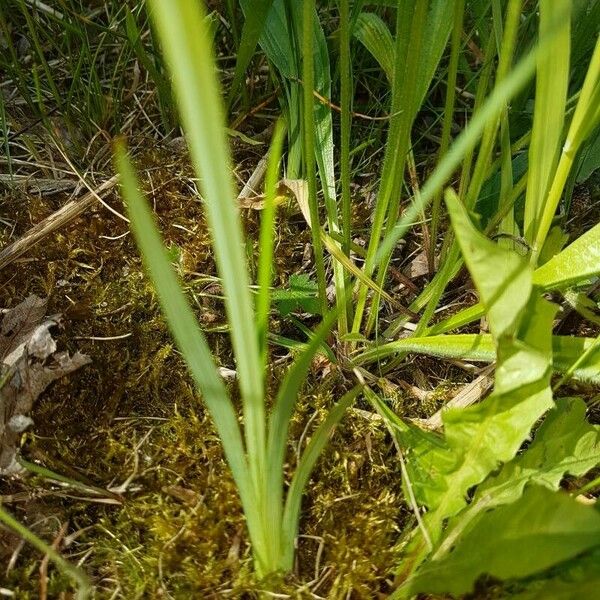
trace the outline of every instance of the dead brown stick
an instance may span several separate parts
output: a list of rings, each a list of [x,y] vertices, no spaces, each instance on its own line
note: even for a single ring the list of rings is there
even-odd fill
[[[53,232],[59,229],[88,209],[96,200],[99,194],[106,192],[114,187],[118,179],[117,174],[100,185],[93,193],[89,192],[82,197],[68,202],[62,207],[33,227],[20,238],[13,243],[9,245],[0,252],[0,270],[11,264],[16,259]]]
[[[41,562],[39,569],[39,589],[40,593],[39,596],[40,600],[47,600],[48,579],[47,574],[49,559],[49,555],[45,554]],[[56,551],[58,551],[60,545],[66,533],[68,525],[68,522],[64,522],[61,526],[55,538],[52,543],[51,548]]]
[[[447,404],[428,419],[419,420],[420,425],[432,430],[438,430],[442,428],[442,412],[450,408],[465,408],[479,401],[493,385],[493,378],[491,374],[495,368],[495,364],[491,364],[484,368],[476,379],[462,387],[460,390]]]

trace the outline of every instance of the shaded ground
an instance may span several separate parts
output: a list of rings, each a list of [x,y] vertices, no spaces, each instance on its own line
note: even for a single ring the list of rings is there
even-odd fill
[[[39,401],[33,415],[35,426],[24,442],[23,455],[65,476],[120,492],[124,501],[120,506],[75,498],[77,491],[62,489],[47,480],[25,479],[3,485],[3,494],[15,494],[20,501],[10,505],[17,517],[50,540],[64,522],[69,522],[65,555],[85,565],[102,592],[100,597],[142,597],[239,596],[242,590],[256,588],[251,578],[249,552],[237,496],[217,438],[168,335],[155,298],[141,271],[141,263],[125,223],[98,205],[0,273],[0,304],[8,308],[32,293],[49,298],[49,312],[63,312],[67,320],[59,338],[60,346],[90,354],[94,364],[55,384]],[[381,428],[354,412],[345,419],[318,466],[306,499],[295,582],[290,581],[290,591],[307,582],[306,594],[372,598],[374,589],[389,589],[385,577],[394,559],[398,521],[404,518],[393,447]],[[234,367],[223,330],[224,319],[201,206],[195,197],[189,171],[181,154],[166,146],[142,157],[143,178],[200,319],[222,367]],[[315,363],[311,386],[302,397],[290,439],[291,463],[296,445],[319,420],[319,409],[327,406],[343,387],[342,374],[332,374],[322,383],[323,370],[329,367],[322,361]],[[4,584],[21,598],[39,597],[35,553],[7,536],[0,548],[4,564],[14,556]],[[3,203],[14,224],[11,241],[63,203],[66,195],[39,196],[5,191]],[[302,220],[291,217],[282,222],[278,253],[282,279],[302,264],[289,264],[289,253],[299,257],[310,237]],[[290,360],[286,350],[273,349],[274,379],[279,379]],[[50,567],[49,597],[65,588],[65,581]],[[116,194],[106,200],[117,211],[123,210]],[[252,230],[257,216],[249,213],[246,226]],[[5,229],[3,245],[10,239]]]
[[[67,523],[62,554],[85,567],[98,587],[98,597],[146,598],[233,597],[251,596],[261,587],[251,577],[250,556],[239,502],[216,435],[169,336],[125,222],[98,205],[0,272],[0,305],[11,307],[32,293],[49,298],[49,312],[65,313],[65,327],[58,337],[61,347],[90,354],[93,364],[53,385],[37,404],[33,415],[35,427],[23,440],[23,456],[72,479],[111,490],[122,500],[118,505],[110,494],[99,500],[36,476],[4,482],[2,492],[15,516],[49,541]],[[296,569],[286,586],[293,597],[372,598],[391,590],[390,566],[397,563],[402,541],[399,533],[413,517],[403,501],[396,450],[381,425],[366,418],[365,405],[348,413],[319,462],[305,498]],[[169,248],[221,367],[234,368],[224,329],[225,324],[206,226],[183,149],[153,143],[155,149],[137,156],[142,179],[159,218]],[[457,367],[419,357],[390,376],[388,394],[396,409],[405,416],[428,416],[471,375]],[[309,385],[299,403],[290,438],[290,470],[294,464],[297,445],[305,443],[322,412],[345,388],[344,374],[323,358],[315,360]],[[3,205],[12,225],[3,229],[2,246],[18,237],[66,201],[65,193],[43,195],[11,189],[3,191]],[[39,598],[38,555],[11,535],[1,534],[0,561],[10,566],[2,583],[20,598]],[[302,218],[285,208],[278,230],[277,271],[282,285],[291,273],[311,268],[302,258],[310,236]],[[261,153],[246,147],[238,151],[238,177],[245,182]],[[272,347],[273,380],[279,381],[291,358],[285,349]],[[576,229],[584,229],[593,221],[589,194],[580,194]],[[50,566],[48,597],[59,597],[70,585]],[[303,338],[289,321],[274,320],[273,329],[290,337]],[[456,299],[469,300],[470,290],[459,280],[453,293]],[[246,211],[246,227],[251,234],[256,230],[257,213]],[[116,211],[123,211],[117,193],[105,199]],[[414,239],[403,252],[405,263],[419,244]],[[570,325],[571,332],[582,325],[577,317]]]

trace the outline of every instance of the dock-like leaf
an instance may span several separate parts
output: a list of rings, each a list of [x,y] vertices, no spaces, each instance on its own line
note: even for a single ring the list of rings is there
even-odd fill
[[[592,507],[585,506],[562,492],[553,492],[543,487],[535,486],[526,491],[520,500],[514,504],[498,508],[485,514],[473,529],[466,533],[451,553],[441,560],[430,562],[412,582],[411,592],[449,593],[457,595],[469,592],[480,575],[487,574],[499,579],[520,578],[538,573],[594,547],[600,545],[600,513]]]

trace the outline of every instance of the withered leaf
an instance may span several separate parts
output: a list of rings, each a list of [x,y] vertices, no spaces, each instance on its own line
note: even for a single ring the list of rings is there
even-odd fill
[[[21,470],[15,457],[21,433],[32,423],[29,414],[36,399],[53,381],[72,372],[91,361],[89,357],[78,352],[71,356],[66,352],[57,352],[56,343],[49,330],[61,324],[60,314],[44,318],[46,301],[32,295],[15,307],[4,314],[0,328],[0,474],[12,473]]]

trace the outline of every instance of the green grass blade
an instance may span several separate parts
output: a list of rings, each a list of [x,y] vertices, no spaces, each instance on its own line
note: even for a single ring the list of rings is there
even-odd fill
[[[547,42],[546,45],[537,47],[524,57],[515,67],[502,83],[497,85],[480,109],[473,117],[466,129],[458,136],[443,159],[438,164],[422,189],[419,203],[413,202],[390,231],[380,245],[375,260],[376,264],[391,252],[399,240],[403,237],[425,207],[433,197],[444,185],[461,162],[464,156],[476,146],[480,136],[488,122],[498,116],[507,102],[527,83],[534,73],[536,64],[536,59],[539,52],[547,51],[548,47]]]
[[[49,544],[45,542],[23,525],[0,505],[0,522],[12,530],[18,535],[52,560],[58,568],[72,579],[78,584],[78,589],[75,596],[75,600],[86,600],[91,597],[91,593],[92,589],[88,578],[84,572],[73,566],[67,561]]]
[[[341,109],[340,122],[340,172],[342,215],[342,251],[346,256],[350,256],[352,244],[352,211],[351,188],[351,160],[350,151],[352,120],[351,110],[352,100],[352,72],[350,38],[350,32],[351,22],[349,0],[339,0],[340,28],[340,105]],[[346,298],[351,292],[350,277],[343,277],[344,296],[341,300],[346,307],[345,319],[339,323],[344,326],[338,331],[342,335],[348,331],[348,322],[352,321],[351,306],[346,302]],[[337,232],[330,231],[334,236]]]
[[[577,104],[562,151],[559,163],[542,212],[533,245],[532,262],[536,262],[551,227],[553,218],[563,193],[564,187],[577,153],[587,138],[600,123],[600,38],[598,38],[578,100]]]
[[[328,314],[290,367],[278,391],[274,406],[269,419],[268,434],[267,457],[268,470],[267,491],[269,506],[268,511],[271,522],[272,536],[281,535],[285,452],[290,422],[301,386],[305,383],[307,374],[315,354],[319,351],[337,318],[337,310],[332,310]],[[287,541],[281,538],[281,550],[287,556],[294,546],[286,547]],[[283,568],[290,569],[291,565],[284,561]],[[302,489],[297,492],[301,495]]]
[[[600,274],[600,224],[598,224],[577,239],[534,272],[533,280],[535,284],[547,290],[567,287],[583,280],[591,278]]]
[[[496,360],[496,351],[492,337],[488,334],[457,334],[453,335],[433,335],[425,337],[410,337],[373,347],[356,355],[352,359],[353,365],[362,365],[380,361],[398,354],[413,353],[449,359],[458,359],[467,361],[491,363]],[[567,336],[552,336],[553,354],[553,367],[555,371],[564,373],[570,370],[577,359],[586,353],[585,359],[573,369],[573,377],[579,381],[591,383],[600,383],[600,350],[596,347],[597,339]]]
[[[249,65],[266,22],[266,18],[273,4],[273,0],[253,0],[252,6],[251,10],[245,10],[245,19],[240,42],[237,52],[236,64],[232,83],[231,84],[226,105],[231,106],[233,99],[239,88]]]
[[[285,130],[283,121],[279,121],[276,126],[269,154],[265,178],[265,204],[261,216],[259,240],[258,291],[256,313],[259,342],[259,347],[262,357],[263,372],[266,366],[268,324],[271,296],[271,290],[276,206],[275,201],[279,169],[279,164],[281,159]]]
[[[317,460],[328,441],[334,429],[350,406],[361,392],[362,386],[359,385],[347,392],[329,412],[325,420],[320,424],[303,453],[294,475],[287,495],[283,519],[283,547],[284,551],[290,548],[293,550],[297,531],[300,512],[302,494]],[[293,555],[288,552],[283,557],[284,564],[292,564]]]
[[[379,64],[383,70],[390,84],[393,82],[395,57],[394,41],[391,33],[385,22],[377,14],[364,12],[359,14],[353,31],[353,35],[371,54]]]
[[[322,313],[324,315],[327,303],[322,241],[320,235],[320,220],[318,207],[315,165],[315,137],[314,80],[313,36],[306,32],[313,32],[313,22],[315,10],[315,0],[304,0],[302,7],[302,22],[303,26],[302,47],[304,57],[302,70],[303,78],[303,129],[305,168],[308,185],[308,202],[310,217],[314,257],[317,275],[318,294],[321,306]]]
[[[453,27],[451,37],[451,51],[448,69],[444,115],[441,138],[438,156],[438,163],[446,153],[450,144],[451,127],[454,122],[454,117],[457,77],[460,54],[462,46],[462,36],[465,7],[464,0],[456,0],[453,18]],[[440,190],[434,197],[432,203],[430,233],[430,242],[428,261],[430,273],[434,272],[436,243],[441,215],[441,203],[442,195]]]
[[[117,165],[122,178],[122,188],[131,222],[131,227],[141,252],[147,270],[153,282],[168,324],[197,386],[200,391],[214,421],[245,506],[251,506],[251,487],[248,477],[248,470],[243,443],[236,415],[224,384],[217,372],[209,347],[185,298],[171,265],[148,206],[138,189],[138,184],[132,167],[124,149],[118,145],[116,152]]]
[[[163,45],[163,50],[172,75],[175,94],[195,169],[200,181],[200,186],[212,234],[217,266],[223,285],[226,309],[236,361],[239,383],[244,405],[246,443],[256,484],[262,481],[265,467],[265,429],[264,386],[255,317],[249,284],[239,212],[231,176],[232,169],[223,126],[224,121],[219,88],[216,76],[210,36],[201,3],[182,0],[166,3],[159,0],[151,0],[151,14]]]
[[[570,11],[572,3],[570,0],[540,0],[540,38],[553,37],[553,51],[538,55],[536,83],[536,94],[531,144],[529,151],[529,175],[525,206],[524,237],[532,246],[537,234],[541,217],[559,157],[565,114],[569,76],[570,40]]]

